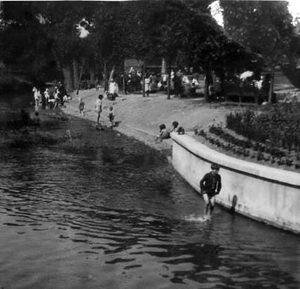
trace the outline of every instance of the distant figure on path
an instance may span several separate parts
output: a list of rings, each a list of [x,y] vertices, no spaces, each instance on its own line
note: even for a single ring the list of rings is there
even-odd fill
[[[205,203],[204,217],[208,219],[211,217],[215,204],[215,196],[220,193],[220,191],[222,187],[221,177],[218,172],[219,172],[219,165],[213,163],[211,166],[211,172],[208,173],[204,175],[200,182],[200,190],[203,196]]]
[[[55,86],[54,97],[54,107],[53,107],[54,109],[58,108],[59,103],[60,101],[59,97],[59,93],[60,93],[58,88],[56,87]]]
[[[97,124],[98,126],[100,122],[100,118],[102,110],[102,103],[103,95],[100,94],[98,97],[98,98],[95,105],[97,114]]]
[[[148,96],[149,96],[150,89],[150,85],[151,79],[149,75],[147,75],[144,80],[145,90],[145,95]]]
[[[81,97],[79,100],[79,111],[82,116],[84,116],[84,110],[85,104],[82,99]]]
[[[111,128],[113,128],[114,124],[114,120],[115,116],[114,114],[114,110],[113,106],[110,106],[109,111],[109,115],[108,113],[109,120],[111,124]]]
[[[111,100],[115,100],[116,97],[118,97],[119,91],[118,85],[116,81],[115,80],[111,80],[109,84],[108,93],[108,98]]]

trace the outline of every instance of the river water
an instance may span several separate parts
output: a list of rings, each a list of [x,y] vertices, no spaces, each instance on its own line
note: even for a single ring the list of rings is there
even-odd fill
[[[217,207],[212,220],[204,223],[197,220],[203,210],[203,201],[176,173],[163,155],[130,138],[109,130],[96,131],[91,123],[73,117],[41,128],[49,137],[38,143],[28,143],[1,147],[0,168],[0,288],[44,288],[73,288],[133,289],[184,288],[300,288],[300,240],[297,236],[239,216]],[[55,135],[59,142],[46,141]],[[64,136],[68,130],[69,137]]]

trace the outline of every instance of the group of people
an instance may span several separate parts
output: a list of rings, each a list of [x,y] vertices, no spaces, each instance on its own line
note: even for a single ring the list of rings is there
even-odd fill
[[[170,76],[170,88],[172,93],[176,96],[181,97],[186,94],[192,95],[196,93],[196,89],[200,84],[197,75],[199,75],[192,72],[189,75],[190,71],[186,68],[183,72],[180,68],[176,72],[172,69]],[[166,90],[168,85],[168,78],[169,78],[168,74],[163,74],[159,77],[152,74],[147,73],[144,82],[145,88],[145,92],[146,96],[149,96],[149,93],[154,91],[161,90]]]
[[[211,171],[203,176],[200,181],[200,192],[203,197],[205,204],[204,213],[204,217],[206,220],[210,219],[215,206],[215,202],[216,196],[221,192],[222,184],[221,177],[219,173],[220,166],[214,162],[211,166]],[[159,135],[156,136],[155,141],[160,141],[170,138],[170,134],[173,132],[177,132],[179,134],[185,134],[183,127],[181,127],[177,121],[173,121],[171,127],[172,128],[167,129],[165,124],[161,124],[159,127],[160,130]]]
[[[142,72],[131,67],[129,71],[124,74],[124,88],[125,94],[140,91],[143,89],[143,83],[146,96],[149,96],[150,92],[163,91],[167,90],[169,77],[168,73],[158,73],[147,71],[146,70],[144,82]],[[184,67],[184,69],[171,70],[170,77],[170,88],[172,92],[177,96],[182,96],[186,94],[193,94],[196,92],[196,88],[200,85],[199,81],[200,73],[194,73],[193,68]]]
[[[159,133],[155,138],[155,142],[160,142],[166,139],[170,138],[171,133],[174,132],[178,133],[179,134],[184,134],[185,132],[184,128],[181,125],[180,127],[178,121],[173,121],[170,128],[167,129],[166,125],[164,124],[159,125]]]
[[[63,85],[59,82],[57,85],[49,88],[45,88],[45,90],[44,91],[38,87],[34,86],[32,90],[33,94],[35,111],[36,110],[37,112],[40,106],[43,109],[47,108],[54,109],[60,106],[63,106],[65,102],[67,102],[70,98],[67,94],[66,90]]]
[[[97,115],[97,123],[96,128],[100,128],[101,126],[100,120],[102,111],[103,111],[103,98],[104,98],[102,94],[101,93],[98,97],[98,98],[95,103],[95,108]],[[113,104],[111,104],[110,106],[109,104],[108,118],[110,123],[110,127],[113,128],[115,125],[115,116]],[[85,104],[82,98],[80,98],[79,101],[79,111],[82,116],[85,116]]]
[[[97,127],[100,126],[100,119],[103,108],[103,95],[100,94],[98,97],[98,99],[96,101],[95,106],[97,114]],[[112,104],[109,106],[108,117],[110,124],[111,128],[113,128],[115,124],[114,120],[115,118],[114,108]]]

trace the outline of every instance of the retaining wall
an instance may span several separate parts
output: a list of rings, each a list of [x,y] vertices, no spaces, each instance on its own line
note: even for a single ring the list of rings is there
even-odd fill
[[[193,188],[199,191],[199,183],[204,174],[210,171],[210,166],[213,161],[217,163],[221,166],[220,173],[222,180],[222,188],[221,192],[217,197],[217,203],[222,205],[246,216],[296,233],[300,233],[300,174],[295,172],[291,172],[237,159],[215,151],[202,144],[190,136],[186,135],[173,134],[172,135],[173,144],[172,153],[172,162],[174,167]]]

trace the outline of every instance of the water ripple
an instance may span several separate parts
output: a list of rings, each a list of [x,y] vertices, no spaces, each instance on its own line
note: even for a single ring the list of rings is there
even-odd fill
[[[188,221],[187,215],[199,215],[203,210],[203,203],[190,187],[174,172],[164,157],[132,139],[109,132],[95,135],[95,131],[89,123],[83,123],[73,119],[65,123],[61,131],[57,128],[57,133],[63,133],[66,127],[81,136],[77,143],[65,143],[58,145],[29,148],[25,150],[7,150],[0,158],[0,226],[1,234],[0,287],[9,288],[105,288],[109,289],[122,288],[270,288],[300,288],[300,255],[299,238],[240,217],[231,215],[217,207],[213,220],[205,223]],[[10,280],[15,280],[13,285]]]

